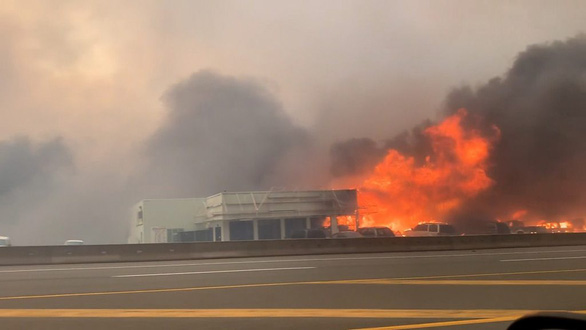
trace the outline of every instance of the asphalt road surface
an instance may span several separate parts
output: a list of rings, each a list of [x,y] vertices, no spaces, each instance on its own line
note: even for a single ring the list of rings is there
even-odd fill
[[[188,261],[0,267],[0,324],[2,329],[324,329],[504,329],[518,316],[541,310],[586,311],[586,246],[571,247],[464,251],[338,255],[200,260]]]

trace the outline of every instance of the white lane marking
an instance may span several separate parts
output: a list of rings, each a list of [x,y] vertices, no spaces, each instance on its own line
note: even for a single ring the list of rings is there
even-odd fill
[[[502,262],[511,262],[532,261],[538,261],[557,260],[578,259],[586,259],[586,256],[568,256],[564,257],[557,257],[537,258],[516,259],[507,259],[499,260]]]
[[[415,258],[438,258],[461,257],[495,256],[504,255],[543,254],[567,253],[580,252],[586,252],[586,250],[583,249],[579,250],[536,251],[499,252],[489,253],[442,254],[411,255],[391,256],[371,256],[349,257],[289,259],[265,260],[228,261],[224,262],[210,262],[188,263],[160,264],[138,265],[113,266],[91,267],[46,268],[16,269],[0,270],[1,273],[51,272],[56,271],[74,271],[97,270],[130,269],[151,268],[174,267],[208,266],[221,265],[250,264],[275,263],[300,262],[335,261],[364,260],[410,259]]]
[[[318,267],[288,267],[284,268],[275,268],[253,269],[246,269],[224,270],[206,271],[186,272],[164,273],[140,274],[121,275],[111,276],[117,278],[145,277],[162,276],[187,275],[209,274],[222,273],[228,273],[251,272],[272,271],[295,270],[301,270],[314,269]]]

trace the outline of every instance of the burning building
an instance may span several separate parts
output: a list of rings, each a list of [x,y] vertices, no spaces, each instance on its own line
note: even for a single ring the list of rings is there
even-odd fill
[[[131,223],[131,233],[128,243],[153,243],[176,242],[278,239],[290,238],[293,232],[306,229],[323,228],[325,221],[331,222],[331,232],[337,232],[338,218],[345,223],[348,218],[356,219],[358,208],[356,190],[341,190],[224,192],[204,198],[164,199],[144,200],[135,205],[133,212],[135,216]]]

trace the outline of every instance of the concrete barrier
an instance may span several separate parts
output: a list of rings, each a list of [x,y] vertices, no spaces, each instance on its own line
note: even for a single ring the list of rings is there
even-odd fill
[[[577,246],[582,245],[586,246],[586,233],[568,233],[564,234],[491,235],[424,237],[369,238],[347,239],[312,239],[215,242],[105,245],[63,246],[5,247],[0,249],[0,265],[16,265],[117,262],[180,260],[243,257],[282,256],[303,255],[393,252],[461,250],[532,247]]]

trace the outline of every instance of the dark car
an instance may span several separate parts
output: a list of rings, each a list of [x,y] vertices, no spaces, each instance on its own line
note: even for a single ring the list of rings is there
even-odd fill
[[[327,238],[326,232],[324,230],[320,229],[304,229],[306,230],[301,230],[295,231],[291,234],[290,238],[295,239],[301,239],[322,238]]]
[[[537,234],[546,233],[550,233],[552,232],[545,227],[541,226],[525,226],[527,227],[523,227],[515,229],[514,233],[519,234]]]
[[[511,231],[509,227],[506,223],[498,222],[495,224],[496,233],[499,234],[511,234]]]
[[[358,232],[365,237],[395,237],[395,235],[389,228],[385,227],[363,227],[358,229]]]
[[[465,235],[500,235],[511,234],[510,226],[506,223],[498,221],[470,221],[460,227]]]
[[[455,227],[449,224],[439,223],[422,223],[410,230],[406,230],[404,233],[405,236],[410,237],[416,237],[439,236],[456,236],[457,232]]]
[[[351,231],[342,231],[332,235],[332,238],[361,238],[363,237],[359,232]]]

